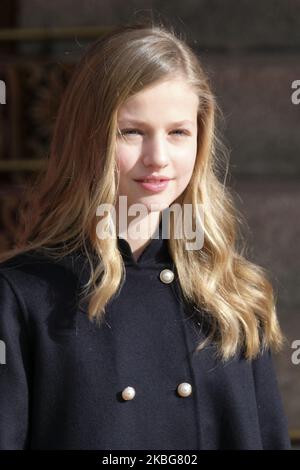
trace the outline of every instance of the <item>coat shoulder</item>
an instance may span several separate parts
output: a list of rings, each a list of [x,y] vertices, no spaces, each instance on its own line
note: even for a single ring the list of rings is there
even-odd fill
[[[3,293],[2,298],[2,307],[5,308],[4,301],[6,302],[6,306],[17,299],[28,317],[32,316],[38,321],[42,321],[43,317],[52,309],[64,308],[67,305],[73,305],[81,279],[81,275],[86,272],[86,264],[84,259],[80,256],[73,254],[67,255],[59,260],[55,260],[40,252],[34,251],[22,253],[15,256],[0,263],[0,288]]]
[[[78,274],[80,267],[87,265],[81,252],[75,252],[64,256],[56,260],[41,251],[35,250],[30,251],[21,253],[10,258],[0,262],[0,274],[13,280],[16,281],[20,280],[26,284],[26,281],[34,282],[35,279],[39,281],[43,279],[50,282],[60,275],[69,276]]]

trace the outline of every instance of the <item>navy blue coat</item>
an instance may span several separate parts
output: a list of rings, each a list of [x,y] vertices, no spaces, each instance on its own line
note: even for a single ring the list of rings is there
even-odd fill
[[[193,351],[204,334],[203,321],[181,299],[176,270],[167,248],[167,239],[152,239],[136,262],[126,240],[118,238],[118,245],[126,266],[126,279],[118,293],[109,303],[106,309],[105,323],[100,327],[88,320],[85,307],[77,308],[77,291],[88,279],[89,272],[87,258],[79,251],[56,263],[37,253],[22,254],[0,264],[0,338],[6,345],[6,362],[0,365],[0,449],[82,449],[125,450],[270,449],[289,449],[291,444],[270,350],[249,363],[239,353],[224,365],[215,358],[215,346],[211,344],[198,354]],[[168,274],[159,276],[166,269]]]

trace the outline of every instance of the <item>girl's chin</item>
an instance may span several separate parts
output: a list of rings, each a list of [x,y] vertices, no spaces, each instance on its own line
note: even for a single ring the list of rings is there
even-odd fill
[[[136,200],[133,204],[141,204],[149,211],[155,211],[159,210],[161,211],[165,209],[169,206],[169,203],[166,201],[159,200],[159,198],[157,196],[156,198],[152,197],[146,200],[142,198]]]
[[[122,206],[127,208],[127,210],[135,204],[141,204],[148,212],[153,211],[157,211],[157,210],[161,211],[165,209],[170,206],[172,202],[163,197],[159,194],[156,194],[144,196],[137,196],[136,194],[132,196],[123,194],[122,196],[126,199],[120,200],[118,196],[119,205],[121,201],[122,201]],[[137,216],[138,214],[138,206],[137,209]]]

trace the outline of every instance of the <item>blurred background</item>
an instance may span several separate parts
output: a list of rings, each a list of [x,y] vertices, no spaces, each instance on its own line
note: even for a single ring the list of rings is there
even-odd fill
[[[293,82],[300,79],[300,1],[294,0],[227,0],[143,1],[99,0],[1,0],[0,11],[0,251],[12,246],[16,222],[16,212],[24,187],[45,163],[54,122],[62,94],[74,66],[89,43],[114,26],[151,17],[169,22],[188,39],[205,67],[224,117],[220,126],[225,144],[230,152],[230,164],[227,185],[231,187],[238,207],[247,222],[245,229],[249,247],[248,257],[268,270],[275,289],[279,317],[287,342],[283,352],[274,358],[280,388],[289,422],[290,434],[294,448],[300,447],[300,365],[292,362],[292,343],[300,338],[300,258],[299,253],[300,231],[300,105],[292,101]]]

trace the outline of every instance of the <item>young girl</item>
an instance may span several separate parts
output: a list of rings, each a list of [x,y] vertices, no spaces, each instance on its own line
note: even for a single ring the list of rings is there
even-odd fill
[[[163,449],[288,449],[290,445],[286,420],[274,370],[271,350],[279,350],[284,341],[277,319],[272,288],[262,268],[246,260],[237,247],[237,214],[230,193],[219,180],[217,172],[222,147],[215,128],[217,105],[206,75],[194,51],[169,28],[151,23],[119,27],[91,45],[79,63],[66,89],[58,114],[46,170],[39,177],[24,203],[16,248],[2,256],[0,267],[0,338],[5,348],[5,359],[0,367],[0,449]],[[198,244],[188,243],[186,224],[180,236],[174,236],[178,221],[190,219]],[[176,222],[174,206],[183,210]],[[143,217],[137,218],[136,203]]]

